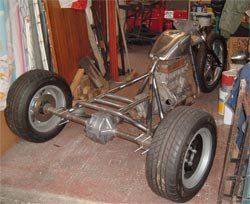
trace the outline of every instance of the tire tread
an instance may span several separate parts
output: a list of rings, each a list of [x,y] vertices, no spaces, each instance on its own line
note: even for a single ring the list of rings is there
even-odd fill
[[[150,187],[154,192],[162,197],[170,199],[176,202],[183,202],[190,198],[191,195],[185,198],[180,195],[179,190],[178,181],[175,177],[178,166],[176,158],[180,157],[180,150],[183,146],[186,140],[187,135],[187,131],[201,118],[206,117],[210,118],[212,123],[215,125],[214,121],[211,116],[202,110],[196,109],[189,107],[184,106],[182,107],[178,107],[171,111],[167,116],[159,125],[156,131],[152,141],[150,149],[147,155],[146,164],[146,175],[148,183]],[[189,120],[192,118],[192,121]]]
[[[55,131],[46,137],[41,137],[36,131],[32,131],[28,123],[25,119],[24,109],[26,108],[27,102],[26,100],[34,89],[39,86],[46,82],[50,83],[51,82],[55,82],[59,84],[64,91],[67,107],[70,107],[72,102],[72,97],[70,89],[65,80],[57,74],[52,72],[38,69],[35,70],[32,70],[27,72],[22,75],[12,84],[8,93],[7,100],[7,105],[5,111],[5,115],[6,121],[10,129],[17,135],[21,137],[26,140],[33,142],[43,142],[54,137],[55,135],[59,133],[64,126],[57,127]]]

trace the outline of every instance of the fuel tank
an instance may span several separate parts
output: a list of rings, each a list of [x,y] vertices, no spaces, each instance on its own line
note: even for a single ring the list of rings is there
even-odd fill
[[[191,36],[182,31],[178,30],[170,30],[162,33],[158,38],[152,48],[149,56],[153,58],[153,57],[157,57],[161,60],[169,60],[183,56],[189,53],[189,48],[191,41]]]

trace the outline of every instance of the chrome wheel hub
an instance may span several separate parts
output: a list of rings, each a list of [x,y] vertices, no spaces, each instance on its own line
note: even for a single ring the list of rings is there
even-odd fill
[[[45,94],[43,95],[37,99],[37,100],[34,104],[33,109],[34,113],[33,116],[38,120],[42,122],[49,120],[53,115],[54,114],[45,111],[44,109],[45,105],[49,104],[50,106],[54,107],[56,106],[56,102],[53,96],[49,94]]]
[[[196,132],[187,148],[184,158],[184,161],[182,167],[182,181],[183,185],[187,188],[192,188],[194,187],[200,182],[204,175],[209,165],[212,153],[212,135],[208,128],[201,128]]]
[[[61,119],[51,113],[46,111],[45,107],[48,106],[53,107],[59,109],[57,108],[65,107],[66,105],[66,100],[64,95],[61,89],[60,90],[57,86],[51,85],[47,85],[47,86],[40,88],[33,96],[30,103],[29,107],[29,111],[28,115],[31,126],[37,131],[42,132],[47,132],[51,130],[57,126],[59,124]]]

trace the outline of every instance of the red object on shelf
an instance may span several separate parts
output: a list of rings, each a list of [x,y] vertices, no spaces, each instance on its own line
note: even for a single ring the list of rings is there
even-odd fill
[[[174,10],[174,18],[179,19],[188,19],[188,11],[186,10]]]
[[[109,0],[108,3],[108,21],[109,35],[110,57],[110,73],[111,79],[117,81],[118,79],[118,59],[117,46],[116,27],[116,15],[115,4],[115,0]]]

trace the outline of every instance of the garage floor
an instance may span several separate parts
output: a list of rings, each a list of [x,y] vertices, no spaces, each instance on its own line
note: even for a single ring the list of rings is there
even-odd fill
[[[47,203],[45,204],[68,203],[74,204],[83,203],[150,203],[148,204],[173,203],[154,195],[148,186],[145,177],[145,156],[133,152],[137,147],[135,144],[116,138],[106,145],[96,144],[84,136],[83,127],[77,124],[69,123],[63,131],[55,138],[45,143],[37,144],[22,141],[1,157],[1,203]],[[229,127],[223,124],[223,117],[217,114],[218,94],[218,89],[209,94],[201,96],[193,106],[204,109],[214,115],[218,128],[218,143],[215,161],[207,181],[200,192],[188,203],[204,203],[211,204],[216,203],[217,195],[221,173]],[[146,72],[145,64],[149,64],[146,57],[149,50],[144,47],[133,47],[131,51],[131,61],[134,68],[137,68],[139,73]]]

